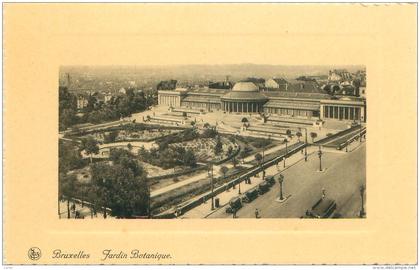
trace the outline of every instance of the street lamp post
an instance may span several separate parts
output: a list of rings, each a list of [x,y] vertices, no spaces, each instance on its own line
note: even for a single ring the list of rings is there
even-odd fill
[[[281,174],[280,174],[278,179],[280,186],[280,194],[279,199],[282,201],[284,199],[283,196],[282,188],[282,184],[284,180],[284,176]]]
[[[103,188],[103,198],[104,196],[103,201],[104,203],[103,208],[103,218],[105,219],[107,218],[106,207],[107,202],[106,204],[106,202],[108,197],[108,193],[106,189],[107,180],[106,179],[102,179],[103,185],[104,185]]]
[[[151,219],[151,198],[150,189],[150,185],[149,181],[147,181],[148,195],[148,218]]]
[[[263,164],[264,164],[265,154],[265,147],[266,147],[264,144],[262,155],[262,160],[260,165],[262,170],[262,180],[264,180],[265,174],[265,170]]]
[[[360,142],[362,142],[362,122],[360,118],[360,135],[359,133]]]
[[[288,139],[284,139],[285,145],[286,143],[286,149],[285,147],[286,151],[286,152],[283,159],[284,163],[284,169],[286,165],[286,157],[288,153],[287,140]]]
[[[307,160],[307,142],[308,144],[307,139],[307,128],[303,128],[305,129],[305,163]]]
[[[363,185],[361,186],[360,187],[361,203],[360,218],[361,216],[361,218],[365,216],[364,203],[364,198],[365,186]]]
[[[242,183],[239,182],[238,194],[240,195],[241,193],[241,188],[240,184]]]
[[[323,152],[321,150],[321,145],[319,145],[318,155],[319,159],[319,170],[322,171],[322,158]]]
[[[213,170],[213,164],[214,163],[210,162],[211,170],[211,210],[212,210],[216,209],[214,207],[214,185]]]

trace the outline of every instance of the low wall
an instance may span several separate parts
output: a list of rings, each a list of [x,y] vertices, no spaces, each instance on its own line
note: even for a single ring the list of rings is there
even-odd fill
[[[348,145],[359,138],[359,136],[362,136],[366,134],[366,128],[365,128],[360,132],[362,133],[358,134],[355,135],[345,142],[341,144],[337,147],[337,150],[341,150]]]
[[[357,125],[345,130],[339,132],[335,134],[316,141],[313,143],[318,144],[324,144],[328,142],[330,140],[334,139],[347,133],[355,130],[361,127],[359,126],[361,125]]]

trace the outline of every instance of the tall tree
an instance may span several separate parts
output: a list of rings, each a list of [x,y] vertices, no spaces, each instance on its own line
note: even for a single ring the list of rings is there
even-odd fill
[[[310,135],[311,139],[312,137],[312,142],[314,142],[314,140],[317,136],[317,133],[313,132],[311,132]]]
[[[226,166],[222,166],[220,169],[220,172],[223,176],[225,178],[228,171],[228,168]]]
[[[223,148],[223,146],[221,142],[220,136],[218,136],[216,140],[216,146],[215,144],[214,151],[216,155],[218,155],[222,152]]]
[[[238,161],[236,157],[233,157],[232,159],[232,163],[234,167],[235,169],[238,163]]]
[[[63,195],[67,200],[67,218],[69,219],[71,215],[70,214],[70,200],[75,196],[76,190],[76,186],[77,180],[75,175],[72,175],[60,174],[59,179],[59,198],[60,200]]]
[[[256,153],[258,154],[254,154],[256,155],[254,156],[256,161],[257,161],[258,165],[261,165],[262,159],[262,155],[260,153]]]
[[[195,156],[194,152],[190,149],[188,149],[183,156],[183,162],[185,166],[195,167],[197,162],[196,156]]]
[[[82,139],[81,150],[84,150],[86,154],[90,156],[90,163],[92,163],[92,156],[93,154],[97,154],[99,153],[99,149],[97,141],[92,137],[90,136],[86,138],[84,138]]]
[[[113,155],[113,164],[100,163],[92,165],[92,181],[98,187],[99,207],[104,209],[111,208],[112,214],[114,216],[126,218],[137,215],[144,216],[148,214],[149,204],[149,190],[147,184],[146,172],[131,155],[127,150],[122,150],[126,153],[121,152],[117,155]]]
[[[301,136],[302,138],[302,134],[299,130],[297,133],[296,131],[296,136],[297,136],[299,143],[300,141]]]

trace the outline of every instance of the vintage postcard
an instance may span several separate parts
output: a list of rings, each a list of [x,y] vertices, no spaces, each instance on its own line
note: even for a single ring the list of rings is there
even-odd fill
[[[155,4],[135,3],[127,4],[85,3],[15,4],[4,4],[4,93],[3,264],[417,264],[417,44],[417,4],[226,4]]]

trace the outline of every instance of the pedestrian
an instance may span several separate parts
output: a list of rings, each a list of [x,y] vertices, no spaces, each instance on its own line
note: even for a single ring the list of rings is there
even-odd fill
[[[237,210],[235,209],[233,209],[233,218],[237,218],[237,215],[236,214]]]
[[[75,212],[76,207],[74,201],[71,207],[72,211]]]
[[[322,188],[322,199],[324,199],[326,197],[325,188]]]
[[[256,208],[255,213],[255,218],[258,219],[259,217],[259,212],[258,208]]]

